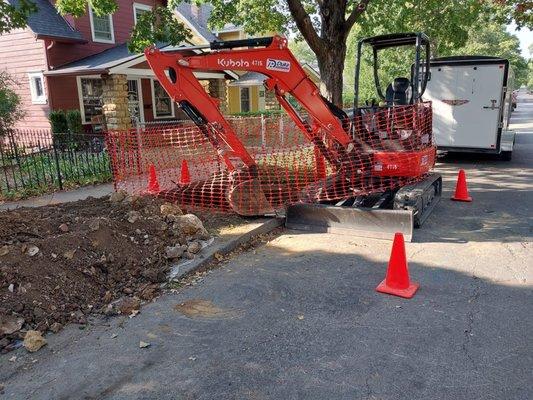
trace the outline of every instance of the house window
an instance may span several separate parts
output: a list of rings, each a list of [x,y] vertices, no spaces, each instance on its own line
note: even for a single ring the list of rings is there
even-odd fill
[[[139,18],[142,14],[143,14],[152,10],[152,7],[148,5],[138,3],[134,3],[133,5],[134,17],[134,22],[136,25]]]
[[[78,87],[80,102],[80,106],[82,117],[83,124],[91,124],[91,117],[102,115],[102,79],[98,78],[87,78],[78,77]]]
[[[240,104],[241,112],[249,112],[250,110],[250,88],[248,87],[242,87],[240,93]]]
[[[174,104],[172,100],[158,81],[152,79],[152,96],[153,102],[154,118],[165,118],[174,117]]]
[[[128,110],[130,115],[132,126],[137,126],[139,122],[144,122],[144,116],[142,106],[142,97],[141,90],[140,79],[127,79],[128,91]]]
[[[114,37],[113,22],[111,14],[100,16],[96,15],[90,7],[90,18],[92,37],[93,41],[97,42],[106,43],[115,43]]]
[[[29,73],[28,76],[29,76],[30,90],[33,105],[34,104],[46,104],[47,100],[45,92],[43,75],[40,71],[35,73]]]

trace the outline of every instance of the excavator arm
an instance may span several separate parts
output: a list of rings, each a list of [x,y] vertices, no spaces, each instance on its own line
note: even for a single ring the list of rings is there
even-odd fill
[[[217,150],[230,171],[234,171],[236,167],[231,159],[237,157],[250,169],[255,169],[255,162],[220,111],[218,99],[211,98],[194,75],[193,71],[211,71],[230,70],[259,72],[267,77],[264,83],[267,89],[273,91],[282,106],[306,136],[311,141],[334,168],[339,169],[353,147],[351,138],[340,120],[331,109],[331,105],[322,97],[318,88],[305,72],[287,46],[287,39],[279,36],[274,37],[220,42],[213,42],[208,47],[213,51],[185,57],[181,51],[163,52],[154,48],[148,48],[145,52],[149,64],[161,84],[174,101],[179,104],[183,111],[197,124]],[[311,119],[311,123],[305,122],[285,97],[291,94],[307,112]]]

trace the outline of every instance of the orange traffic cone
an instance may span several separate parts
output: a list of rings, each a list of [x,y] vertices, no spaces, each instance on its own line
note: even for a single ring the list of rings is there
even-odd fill
[[[149,168],[149,177],[148,188],[148,192],[151,193],[156,194],[154,193],[159,193],[160,189],[159,183],[157,178],[155,166],[152,163]]]
[[[185,160],[186,159],[182,160],[180,178],[180,182],[178,182],[182,185],[190,184],[191,180],[190,174],[187,161]]]
[[[471,202],[472,200],[473,199],[469,196],[467,187],[465,170],[461,169],[459,172],[456,187],[455,193],[453,197],[450,199],[456,201]]]
[[[406,257],[403,233],[396,233],[394,238],[391,255],[388,266],[386,278],[376,287],[376,291],[406,298],[412,298],[419,287],[419,283],[410,282]]]

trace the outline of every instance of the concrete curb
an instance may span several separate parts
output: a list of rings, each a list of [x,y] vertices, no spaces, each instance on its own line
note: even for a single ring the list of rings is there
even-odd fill
[[[176,281],[193,272],[199,269],[215,259],[215,254],[218,253],[222,255],[228,254],[239,246],[247,242],[256,236],[267,233],[284,224],[284,218],[273,218],[256,227],[227,242],[217,243],[204,249],[199,258],[193,260],[189,263],[180,265],[173,266],[169,278],[169,282]]]

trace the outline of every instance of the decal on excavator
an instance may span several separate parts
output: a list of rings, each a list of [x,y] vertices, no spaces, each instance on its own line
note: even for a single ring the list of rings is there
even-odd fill
[[[290,72],[290,68],[291,64],[289,61],[272,59],[268,58],[267,61],[266,69],[271,70],[283,72]]]

